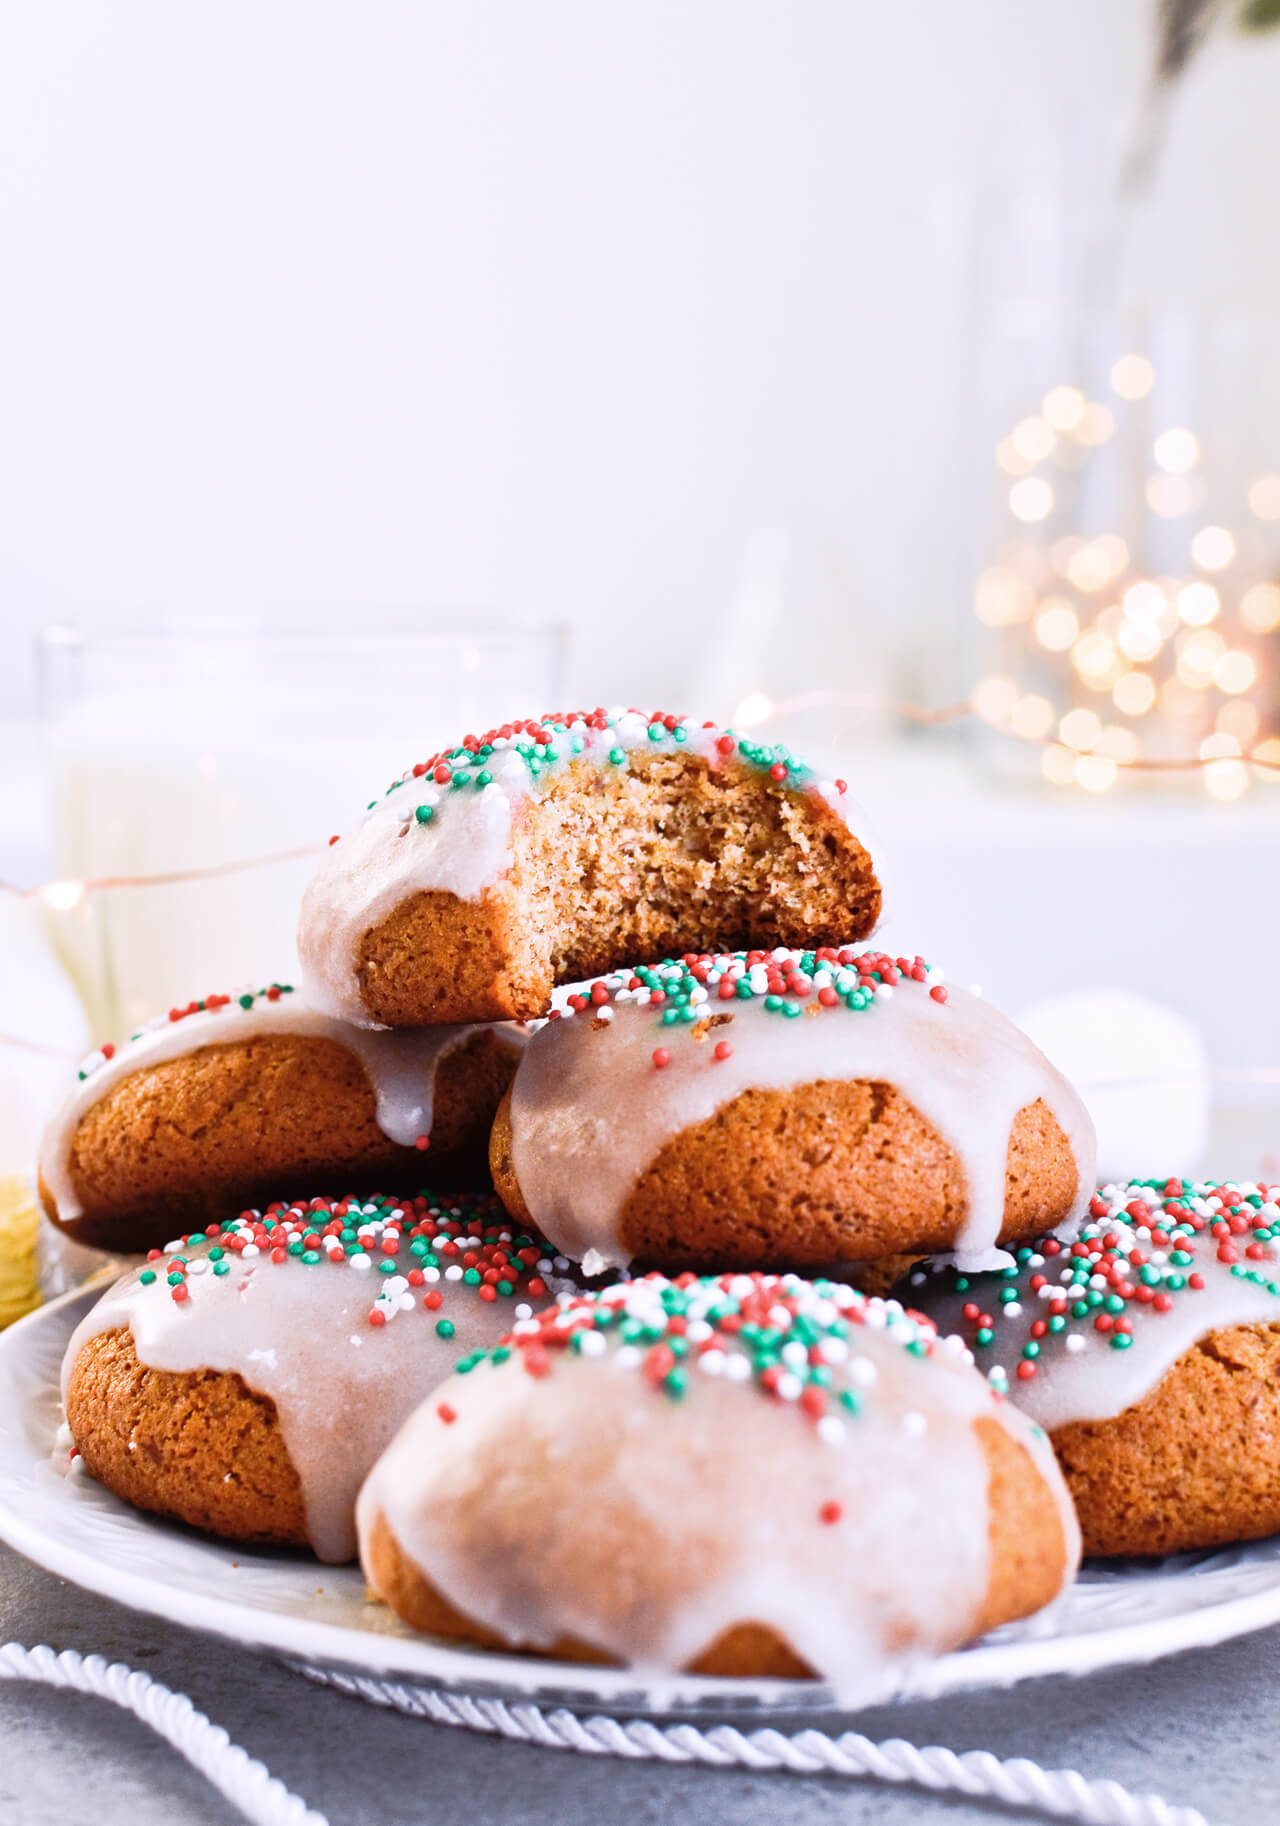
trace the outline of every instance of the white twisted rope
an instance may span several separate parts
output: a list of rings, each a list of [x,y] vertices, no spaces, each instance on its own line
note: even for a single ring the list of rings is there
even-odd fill
[[[0,1680],[26,1681],[94,1695],[127,1710],[163,1738],[256,1826],[329,1826],[324,1816],[312,1809],[230,1739],[227,1732],[198,1711],[189,1698],[120,1663],[109,1664],[99,1655],[84,1657],[72,1650],[57,1652],[44,1645],[29,1649],[12,1642],[0,1646]]]
[[[1201,1812],[1149,1795],[1134,1795],[1114,1781],[1090,1781],[1074,1771],[1047,1771],[1025,1759],[1002,1760],[985,1751],[958,1753],[937,1746],[920,1749],[899,1739],[876,1743],[854,1732],[832,1737],[811,1728],[789,1736],[768,1727],[745,1734],[728,1724],[701,1730],[690,1724],[659,1725],[641,1718],[624,1723],[606,1716],[581,1717],[563,1708],[546,1714],[538,1706],[456,1695],[288,1662],[289,1666],[314,1682],[404,1714],[551,1749],[636,1760],[871,1779],[998,1801],[1089,1826],[1209,1826]],[[0,1647],[0,1680],[26,1681],[95,1695],[130,1712],[169,1743],[255,1826],[328,1826],[325,1816],[310,1808],[193,1706],[189,1698],[120,1663],[109,1664],[101,1656],[7,1643]]]
[[[287,1664],[314,1682],[411,1716],[548,1748],[629,1759],[871,1779],[998,1801],[1089,1826],[1209,1826],[1199,1810],[1172,1804],[1155,1795],[1134,1795],[1114,1781],[1091,1781],[1074,1771],[1047,1771],[1025,1759],[1002,1760],[984,1750],[958,1753],[938,1746],[921,1749],[899,1739],[878,1743],[851,1731],[834,1738],[812,1728],[790,1735],[768,1728],[745,1733],[725,1724],[702,1731],[689,1723],[660,1726],[644,1718],[625,1722],[602,1715],[583,1718],[565,1708],[546,1713],[533,1704],[514,1704],[376,1680],[291,1661]]]

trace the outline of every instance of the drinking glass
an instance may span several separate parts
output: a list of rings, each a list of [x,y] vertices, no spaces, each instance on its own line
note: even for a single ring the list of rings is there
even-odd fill
[[[119,1041],[157,1011],[236,986],[294,979],[297,905],[326,839],[354,823],[369,800],[413,762],[475,730],[551,707],[561,691],[565,638],[559,628],[299,635],[171,629],[96,634],[58,625],[40,640],[42,716],[57,881],[44,895],[55,945],[79,987],[96,1037]],[[142,884],[136,878],[178,874],[207,870],[201,879]]]

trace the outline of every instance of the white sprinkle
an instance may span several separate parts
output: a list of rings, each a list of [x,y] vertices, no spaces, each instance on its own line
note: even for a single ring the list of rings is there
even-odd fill
[[[803,1385],[799,1378],[789,1372],[785,1372],[779,1376],[775,1385],[775,1393],[782,1399],[788,1401],[794,1401],[798,1399],[803,1389]]]
[[[607,1347],[607,1341],[604,1334],[593,1328],[584,1328],[578,1334],[580,1352],[584,1357],[597,1358],[605,1354]]]
[[[532,1317],[532,1305],[521,1301],[514,1309],[514,1316],[517,1321],[526,1321]],[[434,1271],[428,1271],[428,1278],[434,1277],[438,1279],[438,1270]]]
[[[356,1271],[365,1272],[370,1271],[373,1265],[371,1256],[363,1252],[358,1252],[348,1258],[349,1266]],[[244,1252],[247,1256],[249,1252],[247,1248]]]
[[[742,1382],[749,1380],[752,1372],[750,1362],[746,1356],[734,1353],[725,1355],[724,1374],[729,1381]]]
[[[845,1431],[844,1423],[839,1417],[832,1415],[825,1415],[818,1421],[816,1430],[820,1439],[827,1444],[836,1444],[843,1438]]]
[[[878,1379],[877,1366],[869,1359],[861,1356],[853,1359],[849,1366],[849,1379],[859,1388],[869,1388],[874,1386]]]
[[[791,1369],[796,1370],[802,1369],[808,1364],[808,1349],[799,1339],[785,1344],[780,1353],[781,1360]]]
[[[726,1354],[718,1348],[711,1348],[699,1355],[696,1360],[697,1366],[701,1372],[710,1376],[719,1376],[726,1368]]]
[[[450,1282],[460,1282],[463,1278],[464,1270],[459,1264],[451,1264],[444,1270],[444,1278]]]
[[[208,1258],[202,1257],[196,1257],[187,1263],[187,1272],[188,1276],[205,1274],[210,1272],[212,1265]]]
[[[613,1360],[615,1367],[626,1369],[637,1367],[642,1362],[642,1354],[636,1346],[631,1344],[623,1344],[616,1352]]]
[[[819,1341],[818,1348],[819,1354],[824,1361],[830,1364],[837,1364],[846,1361],[848,1356],[848,1345],[844,1339],[837,1337],[825,1337]]]
[[[1069,1333],[1065,1339],[1065,1348],[1070,1353],[1077,1353],[1085,1348],[1086,1340],[1084,1336],[1078,1333]]]

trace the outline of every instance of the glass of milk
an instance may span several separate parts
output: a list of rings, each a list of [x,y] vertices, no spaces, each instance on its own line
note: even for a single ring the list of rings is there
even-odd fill
[[[58,626],[41,637],[42,702],[57,884],[45,894],[54,940],[84,999],[95,1041],[120,1040],[157,1011],[238,986],[294,980],[296,915],[303,887],[328,837],[351,826],[394,777],[438,748],[513,717],[540,714],[559,702],[565,639],[556,627],[487,631],[468,628],[405,634],[267,634],[239,629],[100,634]],[[130,878],[208,869],[205,879],[143,886]],[[223,874],[224,866],[293,851],[298,855]],[[121,884],[85,893],[81,883],[118,878]]]

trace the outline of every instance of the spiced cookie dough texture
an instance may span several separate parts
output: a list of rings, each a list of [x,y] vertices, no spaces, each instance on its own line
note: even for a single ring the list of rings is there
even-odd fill
[[[967,1276],[951,1266],[918,1265],[898,1290],[943,1330],[963,1337],[990,1383],[1047,1430],[1077,1507],[1087,1554],[1157,1554],[1212,1547],[1280,1532],[1280,1186],[1249,1182],[1194,1182],[1174,1178],[1105,1186],[1095,1197],[1079,1235],[1045,1236],[1017,1249],[1014,1264],[1001,1272]]]
[[[486,1183],[485,1158],[493,1114],[510,1081],[525,1033],[513,1026],[440,1026],[418,1033],[386,1033],[353,1027],[313,1008],[287,984],[211,997],[160,1016],[126,1044],[91,1055],[43,1136],[39,1165],[42,1200],[49,1219],[79,1241],[106,1249],[141,1251],[236,1207],[261,1201],[283,1183],[309,1193],[340,1183],[371,1185],[397,1174],[419,1176],[426,1164],[438,1184]]]
[[[332,844],[304,897],[298,937],[304,984],[318,1006],[353,1023],[400,1026],[538,1016],[546,1012],[553,988],[635,960],[751,943],[814,945],[869,936],[881,914],[881,886],[861,815],[842,780],[822,778],[782,746],[765,746],[714,725],[657,713],[596,709],[504,725],[419,763],[370,804],[362,823]]]
[[[84,1319],[70,1341],[63,1365],[63,1397],[76,1454],[82,1467],[128,1503],[230,1539],[311,1547],[322,1561],[341,1562],[355,1553],[354,1504],[361,1481],[401,1423],[463,1353],[488,1346],[557,1284],[555,1264],[541,1239],[520,1233],[493,1199],[448,1199],[426,1193],[414,1198],[361,1197],[276,1204],[182,1239],[118,1281]]]
[[[636,1260],[661,1267],[802,1267],[948,1249],[987,1262],[995,1245],[1083,1214],[1093,1182],[1093,1127],[1075,1091],[1008,1019],[976,996],[947,986],[924,960],[848,946],[696,955],[616,973],[583,987],[530,1041],[495,1124],[490,1159],[496,1188],[514,1216],[537,1227],[592,1272]]]
[[[1079,1540],[1070,1504],[1044,1438],[923,1320],[843,1285],[753,1274],[673,1281],[655,1276],[574,1296],[517,1325],[496,1349],[472,1352],[405,1425],[371,1473],[357,1505],[361,1559],[371,1586],[412,1626],[469,1643],[644,1667],[731,1675],[824,1676],[850,1697],[875,1693],[911,1658],[945,1651],[1050,1602],[1074,1576]]]

